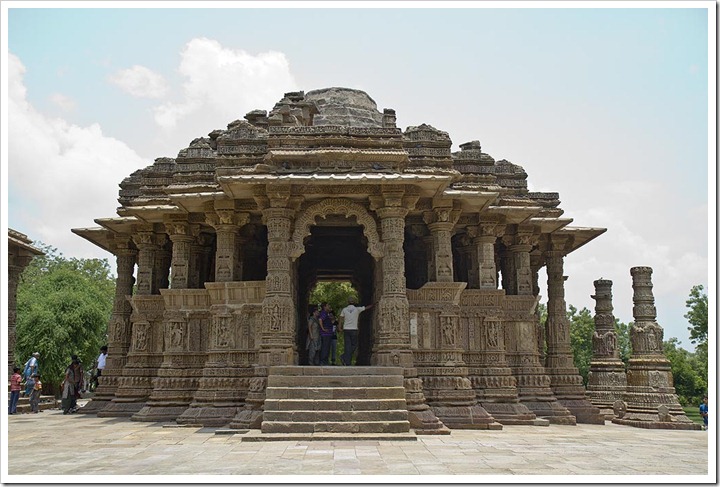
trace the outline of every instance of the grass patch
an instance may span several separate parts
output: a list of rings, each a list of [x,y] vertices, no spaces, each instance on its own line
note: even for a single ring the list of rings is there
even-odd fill
[[[683,409],[687,417],[691,420],[696,423],[702,424],[703,420],[701,416],[700,415],[698,407],[694,407],[690,406],[692,407],[683,407]]]

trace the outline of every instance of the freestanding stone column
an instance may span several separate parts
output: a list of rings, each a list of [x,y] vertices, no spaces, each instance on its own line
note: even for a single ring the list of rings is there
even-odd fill
[[[113,398],[118,387],[118,382],[127,359],[127,355],[130,348],[131,331],[130,318],[133,309],[128,300],[132,295],[135,281],[133,274],[138,252],[132,245],[131,239],[127,236],[123,238],[116,236],[114,240],[117,273],[115,294],[112,312],[108,326],[108,354],[106,360],[106,366],[100,379],[98,387],[91,401],[84,407],[78,410],[82,413],[96,413],[108,405]]]
[[[248,395],[246,401],[246,408],[239,412],[230,424],[232,429],[260,428],[269,366],[278,365],[294,365],[298,363],[298,354],[294,340],[296,311],[292,291],[292,262],[290,254],[291,225],[301,199],[290,196],[290,188],[283,186],[267,188],[266,192],[269,196],[259,195],[254,198],[262,209],[264,222],[268,230],[268,241],[266,290],[262,305],[263,320],[258,364],[250,381]]]
[[[199,230],[196,225],[191,226],[187,223],[179,222],[167,223],[166,227],[172,243],[171,285],[173,289],[186,289],[190,287],[190,275],[195,271],[191,267],[190,250],[192,245],[195,240]]]
[[[616,401],[614,408],[616,416],[613,423],[645,428],[662,429],[679,429],[700,430],[702,425],[692,422],[685,414],[675,394],[670,364],[663,351],[663,329],[656,321],[656,313],[651,281],[652,267],[632,267],[630,271],[633,281],[633,312],[634,322],[629,330],[632,347],[632,355],[628,362],[627,386],[623,401]]]
[[[591,296],[596,302],[594,319],[595,329],[592,340],[593,346],[593,354],[588,375],[587,394],[593,404],[600,409],[601,413],[605,420],[612,420],[614,415],[613,406],[616,400],[622,400],[627,384],[625,366],[619,356],[612,301],[612,281],[601,279],[594,281],[595,294]]]
[[[550,385],[558,401],[574,415],[578,423],[603,424],[604,420],[598,408],[594,406],[588,401],[581,377],[573,362],[572,350],[570,340],[570,324],[567,317],[566,303],[564,297],[564,290],[563,261],[564,251],[568,238],[564,237],[550,236],[549,250],[545,251],[547,262],[548,296],[547,344],[546,370],[550,378]]]
[[[453,210],[452,207],[440,207],[423,214],[423,218],[430,231],[433,245],[432,246],[434,254],[434,275],[430,276],[430,281],[441,282],[453,282],[453,260],[451,240],[451,232],[460,214],[460,210]]]
[[[206,221],[214,227],[216,231],[217,243],[215,274],[215,282],[232,282],[241,280],[241,263],[238,233],[241,227],[249,221],[249,213],[238,213],[230,209],[220,209],[206,215]]]

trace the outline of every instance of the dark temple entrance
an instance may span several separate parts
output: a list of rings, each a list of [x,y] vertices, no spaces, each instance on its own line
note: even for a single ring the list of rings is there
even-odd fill
[[[375,263],[373,258],[367,251],[367,239],[363,234],[362,227],[352,224],[349,219],[328,217],[319,225],[312,226],[310,235],[305,240],[305,252],[299,259],[297,298],[298,308],[298,319],[297,342],[300,364],[307,364],[307,355],[306,344],[309,294],[319,281],[349,281],[358,292],[360,305],[370,304],[373,300],[373,286]],[[357,365],[370,365],[372,345],[372,312],[368,311],[360,315]],[[341,308],[334,311],[339,315]]]

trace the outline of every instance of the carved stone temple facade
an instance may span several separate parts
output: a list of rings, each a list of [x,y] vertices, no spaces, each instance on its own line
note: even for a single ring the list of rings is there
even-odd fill
[[[174,158],[160,158],[146,168],[135,172],[120,183],[118,217],[95,219],[99,227],[72,231],[117,256],[117,288],[109,332],[109,354],[102,384],[85,410],[106,417],[127,416],[140,421],[169,421],[235,428],[260,427],[270,366],[306,364],[306,313],[310,291],[319,280],[348,280],[359,291],[361,302],[377,304],[361,316],[358,365],[402,367],[410,421],[414,428],[500,428],[502,424],[603,423],[599,409],[589,402],[572,358],[564,292],[564,257],[604,232],[602,228],[576,227],[564,216],[557,193],[529,192],[523,167],[484,154],[478,141],[468,142],[452,153],[449,134],[425,124],[400,130],[393,109],[380,110],[365,92],[344,88],[287,93],[270,112],[256,110],[205,137],[195,139]],[[541,329],[536,310],[540,294],[548,295],[548,326]],[[538,271],[546,266],[548,283],[538,283]]]

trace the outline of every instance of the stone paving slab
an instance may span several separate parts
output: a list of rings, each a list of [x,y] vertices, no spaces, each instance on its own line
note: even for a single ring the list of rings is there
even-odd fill
[[[353,439],[346,434],[342,438],[296,437],[271,441],[246,441],[248,437],[262,435],[254,429],[244,434],[215,434],[221,428],[165,427],[173,423],[148,423],[78,414],[64,415],[57,409],[38,414],[5,416],[7,457],[2,466],[2,482],[89,482],[93,477],[68,477],[102,475],[103,481],[165,481],[158,476],[173,475],[180,482],[195,481],[193,476],[201,475],[204,483],[212,476],[227,480],[228,475],[270,476],[278,482],[298,482],[297,476],[343,475],[339,482],[373,482],[401,480],[402,475],[412,482],[544,482],[551,478],[557,482],[637,482],[641,481],[714,483],[716,479],[715,432],[693,431],[649,430],[613,424],[539,427],[535,426],[507,426],[501,431],[454,430],[447,436],[417,436],[416,441],[369,438]],[[107,480],[107,475],[122,476],[114,480]]]

